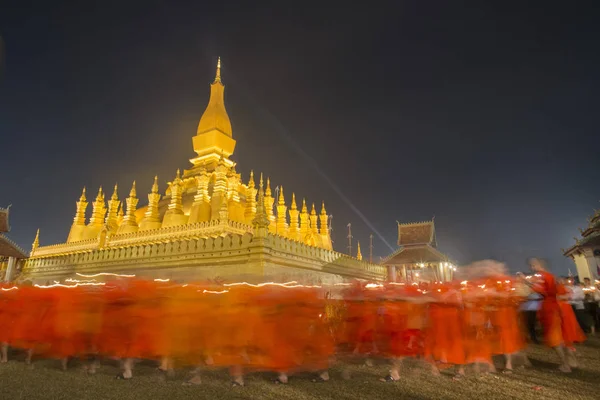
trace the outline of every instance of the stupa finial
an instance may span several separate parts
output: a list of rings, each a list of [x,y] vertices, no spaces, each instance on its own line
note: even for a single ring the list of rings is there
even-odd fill
[[[221,83],[221,60],[219,56],[218,58],[217,65],[216,74],[215,78],[214,83]]]

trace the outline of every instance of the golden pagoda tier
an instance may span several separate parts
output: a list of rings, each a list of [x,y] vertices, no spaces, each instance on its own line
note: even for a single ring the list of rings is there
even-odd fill
[[[166,278],[197,279],[230,278],[259,281],[267,278],[316,282],[334,282],[349,278],[380,280],[385,278],[385,268],[333,251],[330,233],[329,218],[323,202],[318,214],[313,202],[310,211],[304,198],[299,209],[294,192],[287,204],[283,186],[278,186],[277,198],[273,197],[270,179],[260,174],[258,181],[251,171],[246,183],[236,171],[236,163],[230,158],[235,148],[231,124],[224,103],[224,86],[221,80],[221,64],[219,59],[208,105],[199,122],[197,133],[192,140],[196,157],[190,160],[192,167],[181,174],[179,169],[160,195],[159,180],[156,176],[146,206],[138,207],[139,200],[134,181],[126,198],[120,200],[116,184],[108,202],[101,187],[92,203],[91,216],[87,218],[88,201],[85,187],[76,205],[75,215],[66,243],[40,247],[38,235],[23,270],[22,279],[41,281],[64,278],[76,273],[131,273]]]

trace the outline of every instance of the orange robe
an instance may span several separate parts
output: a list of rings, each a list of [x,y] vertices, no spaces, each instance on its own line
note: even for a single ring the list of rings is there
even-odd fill
[[[442,292],[436,292],[438,295],[438,301],[429,305],[429,318],[426,336],[426,351],[425,355],[443,363],[459,365],[465,364],[465,347],[462,321],[463,321],[461,304],[458,295],[453,295],[447,298],[444,296],[450,288],[445,287],[438,289]]]
[[[562,335],[560,304],[557,299],[557,284],[554,276],[545,270],[541,272],[542,279],[541,283],[533,286],[533,289],[544,297],[539,312],[539,318],[544,331],[544,342],[550,347],[557,347],[564,343]]]
[[[572,347],[574,343],[579,343],[584,342],[586,338],[577,320],[571,305],[566,301],[559,300],[561,319],[561,329],[564,345],[568,347]],[[563,285],[558,285],[557,290],[557,295],[564,295],[568,293],[566,289]]]

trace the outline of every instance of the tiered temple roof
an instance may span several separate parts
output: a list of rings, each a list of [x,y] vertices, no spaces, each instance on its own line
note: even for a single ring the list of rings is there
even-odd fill
[[[452,275],[452,271],[454,267],[446,255],[437,250],[437,245],[434,220],[426,221],[410,223],[398,223],[398,244],[399,248],[383,260],[381,264],[393,269],[402,268],[402,279],[411,279],[410,272],[414,270],[419,271],[424,268],[433,272],[432,278],[436,280],[448,280]],[[396,273],[390,274],[390,279],[395,279]]]

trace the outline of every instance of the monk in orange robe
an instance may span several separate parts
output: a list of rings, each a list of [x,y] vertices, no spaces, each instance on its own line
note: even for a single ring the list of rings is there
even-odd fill
[[[492,351],[493,333],[491,328],[489,311],[492,299],[488,288],[489,284],[488,280],[481,280],[478,282],[469,282],[469,286],[463,285],[462,292],[464,302],[463,319],[463,330],[465,345],[466,362],[475,365],[475,369],[478,374],[482,366],[487,366],[490,372],[495,372],[496,370],[492,361]]]
[[[491,321],[497,334],[494,353],[504,355],[505,359],[505,367],[502,373],[511,373],[513,369],[513,360],[514,356],[522,352],[525,347],[525,339],[522,331],[519,326],[518,317],[518,309],[521,299],[515,294],[516,290],[511,279],[507,276],[495,276],[491,281],[495,280],[495,286],[492,281],[489,285],[495,289],[493,293],[494,298],[491,316]],[[521,354],[525,361],[525,365],[530,365],[527,355]]]
[[[563,336],[562,327],[561,308],[557,298],[558,290],[556,279],[552,274],[546,271],[545,263],[541,259],[534,258],[529,261],[531,269],[539,279],[534,282],[528,282],[524,280],[535,291],[543,296],[541,307],[539,313],[539,317],[544,330],[544,338],[546,345],[554,349],[559,357],[561,363],[559,370],[566,373],[572,372],[569,363],[574,364],[575,356],[571,349],[565,347],[565,342]]]
[[[462,298],[460,292],[450,284],[438,285],[432,287],[432,294],[435,295],[434,301],[429,305],[429,324],[426,333],[426,351],[425,355],[432,363],[432,370],[435,375],[439,375],[439,370],[435,362],[452,365],[455,367],[455,380],[461,379],[464,375],[465,353],[465,346],[463,330],[462,303]]]
[[[584,342],[586,338],[577,320],[571,304],[569,302],[571,294],[563,281],[557,285],[557,296],[559,303],[561,314],[561,330],[565,347],[570,350],[574,350],[574,344]],[[570,362],[570,367],[578,367],[577,360],[573,358]]]
[[[0,363],[5,363],[9,361],[7,356],[9,343],[11,341],[14,322],[17,316],[15,309],[15,305],[19,291],[18,287],[11,285],[0,285],[0,342],[1,348]]]

